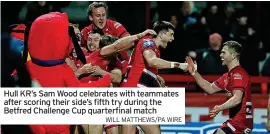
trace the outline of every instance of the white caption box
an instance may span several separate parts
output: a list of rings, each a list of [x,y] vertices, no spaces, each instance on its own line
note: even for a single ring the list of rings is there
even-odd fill
[[[0,92],[0,115],[1,117],[0,124],[185,124],[185,88],[2,88]],[[70,97],[60,96],[64,93],[74,97]],[[53,105],[53,103],[57,103],[59,105]]]

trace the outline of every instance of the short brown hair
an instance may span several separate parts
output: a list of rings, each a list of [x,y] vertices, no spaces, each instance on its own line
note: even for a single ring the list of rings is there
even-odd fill
[[[108,6],[103,2],[94,2],[90,4],[87,11],[88,13],[88,15],[92,15],[92,11],[95,7],[96,8],[104,7],[106,11],[108,8]]]
[[[223,45],[229,47],[227,48],[234,50],[232,51],[238,53],[237,58],[240,59],[241,54],[243,50],[243,48],[241,44],[235,41],[228,41],[223,44]]]
[[[106,35],[102,36],[102,37],[100,41],[99,47],[100,49],[104,47],[112,44],[116,41],[118,40],[118,38],[114,36]]]
[[[155,22],[153,26],[153,30],[158,34],[159,32],[164,30],[168,31],[170,29],[174,31],[175,29],[173,25],[169,22],[165,21],[159,21]]]

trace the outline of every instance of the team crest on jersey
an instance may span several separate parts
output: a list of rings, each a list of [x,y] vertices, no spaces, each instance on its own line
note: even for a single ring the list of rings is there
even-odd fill
[[[155,44],[153,40],[147,40],[145,39],[143,44],[143,48],[152,47],[154,47]]]
[[[233,79],[238,79],[242,80],[242,78],[243,78],[241,74],[237,73],[233,75]]]

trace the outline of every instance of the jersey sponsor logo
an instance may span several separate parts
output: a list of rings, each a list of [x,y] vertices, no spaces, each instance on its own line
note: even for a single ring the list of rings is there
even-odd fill
[[[237,73],[233,75],[233,79],[238,79],[242,80],[242,78],[243,78],[241,74]]]
[[[153,40],[147,40],[145,39],[143,44],[143,48],[152,47],[154,47],[155,44]]]

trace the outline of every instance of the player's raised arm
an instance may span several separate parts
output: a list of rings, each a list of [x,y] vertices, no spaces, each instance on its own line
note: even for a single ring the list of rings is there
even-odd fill
[[[181,68],[179,69],[185,70],[187,67],[187,63],[183,63],[173,62],[167,61],[157,57],[154,51],[150,49],[146,49],[148,50],[144,50],[143,55],[147,63],[150,67],[154,67],[159,69],[170,68]]]
[[[117,52],[126,50],[127,49],[128,49],[134,45],[134,43],[133,42],[138,39],[139,39],[144,36],[148,34],[155,35],[156,35],[156,32],[152,30],[147,30],[143,32],[138,34],[124,37],[120,39],[119,39],[112,44],[104,47],[102,48],[100,54],[103,56],[110,55]]]
[[[190,58],[192,57],[187,57],[186,60],[187,64],[188,62],[188,66],[187,68],[189,72],[194,78],[199,86],[206,92],[209,94],[211,94],[215,93],[219,91],[220,91],[222,90],[218,87],[217,86],[216,84],[212,83],[211,83],[206,80],[198,73],[194,63],[192,59]]]

